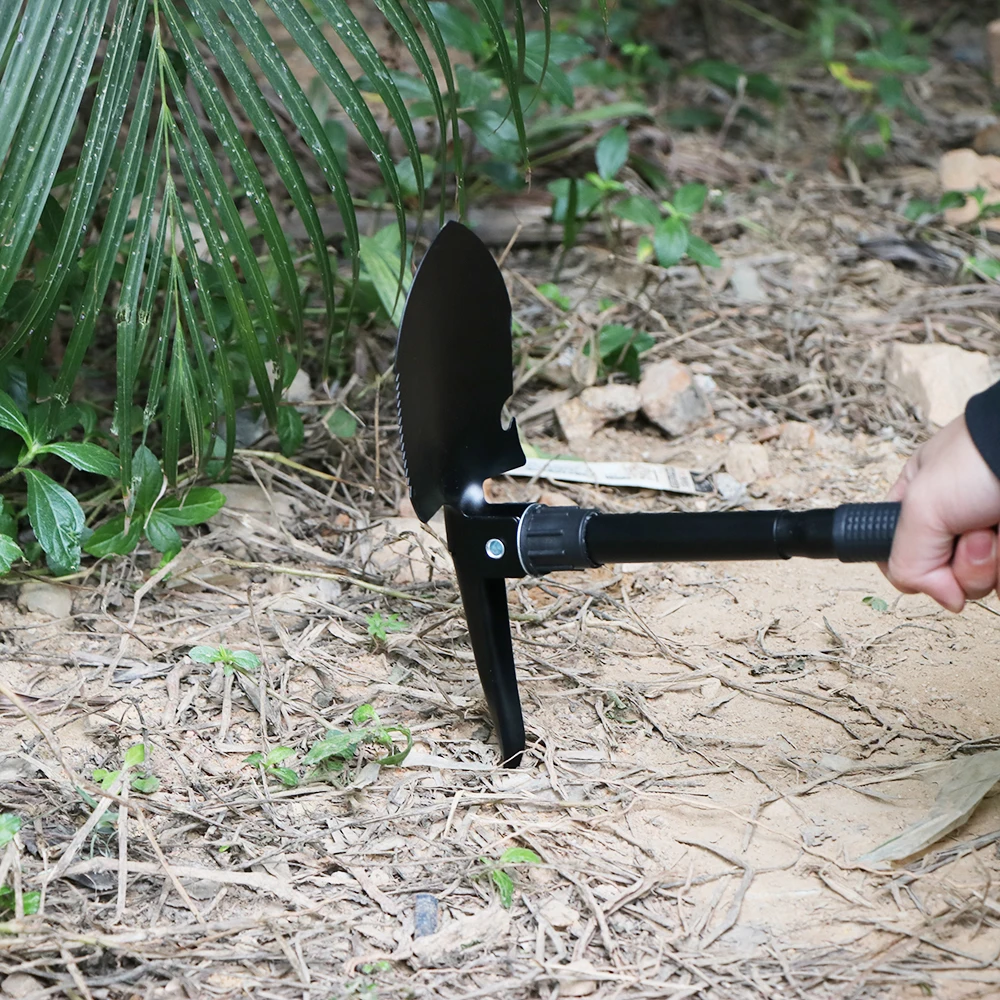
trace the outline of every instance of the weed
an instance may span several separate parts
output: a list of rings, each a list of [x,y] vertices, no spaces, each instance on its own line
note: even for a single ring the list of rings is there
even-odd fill
[[[4,847],[12,841],[21,828],[22,822],[19,815],[12,813],[0,813],[0,848]]]
[[[246,757],[244,762],[261,769],[265,776],[273,777],[287,787],[296,787],[300,781],[294,768],[284,765],[285,761],[294,756],[294,750],[286,746],[279,746],[270,750],[265,754],[261,752],[255,752]]]
[[[515,883],[513,878],[506,869],[519,864],[541,864],[541,859],[533,850],[517,847],[511,847],[504,851],[498,860],[494,862],[485,857],[478,858],[485,870],[480,874],[487,875],[497,891],[502,905],[507,909],[512,905]]]
[[[874,611],[881,613],[888,611],[889,607],[888,603],[882,598],[875,596],[867,596],[863,598],[862,603],[866,604]]]
[[[552,219],[564,227],[563,247],[565,251],[574,245],[582,224],[596,213],[600,213],[611,235],[611,217],[637,224],[650,231],[640,237],[637,250],[638,260],[645,261],[654,258],[663,267],[671,267],[686,257],[697,265],[719,267],[721,262],[711,245],[691,232],[690,223],[703,208],[708,194],[707,186],[699,183],[688,183],[678,188],[669,200],[640,195],[630,195],[618,176],[629,160],[629,137],[623,126],[617,126],[602,137],[595,151],[596,172],[588,172],[582,180],[562,178],[550,183],[548,187],[553,197]]]
[[[151,794],[159,789],[160,779],[147,770],[132,775],[130,772],[146,761],[145,745],[140,743],[132,746],[125,751],[123,769],[110,771],[103,768],[94,769],[91,776],[93,781],[98,784],[103,791],[110,791],[118,782],[124,770],[129,779],[129,787],[142,794]]]
[[[384,725],[373,707],[366,703],[357,707],[352,715],[353,729],[345,731],[334,729],[328,730],[324,738],[315,743],[302,760],[303,766],[315,766],[314,776],[322,777],[332,772],[340,772],[349,760],[353,760],[363,745],[370,744],[389,751],[375,760],[382,766],[398,765],[405,759],[412,747],[412,735],[410,729],[402,726]],[[404,749],[396,751],[394,739],[397,734],[405,739],[406,744]]]
[[[188,654],[193,660],[210,665],[221,664],[226,675],[237,671],[247,676],[251,675],[261,664],[260,658],[251,651],[243,650],[230,650],[222,645],[215,647],[200,645],[191,648]]]
[[[368,633],[376,642],[385,643],[389,633],[405,631],[409,626],[397,613],[391,613],[385,616],[378,612],[373,612],[365,617]]]
[[[829,71],[847,93],[856,95],[863,104],[862,112],[845,121],[841,143],[847,153],[856,148],[868,157],[883,156],[892,140],[894,118],[900,113],[919,123],[924,123],[923,115],[906,94],[905,79],[925,73],[930,66],[924,56],[928,43],[927,39],[913,33],[911,20],[905,19],[893,0],[872,0],[870,6],[873,16],[867,18],[854,6],[835,0],[819,0],[810,32],[813,41]]]
[[[605,376],[610,372],[621,371],[634,381],[638,381],[640,376],[639,355],[648,350],[656,343],[654,339],[649,333],[637,331],[633,328],[617,324],[608,324],[601,327],[596,338],[599,358],[599,376]],[[586,343],[583,349],[584,354],[590,355],[590,344]]]
[[[916,198],[909,200],[902,213],[909,221],[920,224],[926,224],[936,219],[948,209],[965,206],[967,195],[961,192],[953,191],[947,191],[936,201],[932,201]]]

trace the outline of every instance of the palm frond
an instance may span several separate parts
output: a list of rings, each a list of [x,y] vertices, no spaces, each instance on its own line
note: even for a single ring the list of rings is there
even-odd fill
[[[186,450],[197,468],[212,454],[233,458],[236,410],[248,398],[276,425],[281,387],[306,352],[306,288],[278,204],[287,200],[306,228],[325,315],[327,344],[346,323],[337,283],[351,291],[358,278],[362,238],[344,170],[318,112],[259,16],[263,0],[8,0],[0,5],[0,388],[15,376],[64,406],[78,389],[94,350],[115,332],[116,380],[112,434],[117,437],[126,512],[132,511],[134,436],[160,435],[166,477],[176,484]],[[425,206],[425,160],[404,94],[346,0],[268,0],[266,6],[311,64],[319,80],[357,130],[376,163],[400,237],[397,279],[406,267],[406,210]],[[458,93],[444,39],[429,0],[375,0],[375,6],[410,55],[430,99],[422,112],[435,122],[442,216],[450,185],[461,213],[466,205]],[[491,38],[510,97],[510,113],[525,160],[528,144],[519,90],[525,71],[525,23],[521,0],[515,0],[512,42],[494,0],[470,0]],[[339,277],[308,176],[322,176],[341,220],[350,276]],[[410,180],[403,187],[377,107],[384,109],[400,139]],[[58,319],[69,331],[54,379],[46,371],[50,337]],[[324,34],[331,25],[364,76],[357,81]],[[540,0],[548,35],[548,0]]]

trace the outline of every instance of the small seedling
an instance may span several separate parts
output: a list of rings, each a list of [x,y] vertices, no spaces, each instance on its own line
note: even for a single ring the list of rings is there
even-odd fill
[[[967,196],[965,193],[956,191],[947,191],[936,201],[932,201],[916,198],[910,200],[902,212],[909,221],[919,223],[926,223],[936,218],[949,208],[961,207],[965,205]]]
[[[541,864],[542,860],[538,854],[528,848],[512,847],[506,850],[495,863],[486,858],[480,856],[479,860],[485,867],[485,873],[496,888],[502,905],[507,909],[512,905],[515,886],[512,876],[506,871],[507,867],[522,864]]]
[[[384,725],[372,706],[366,703],[357,707],[352,715],[353,729],[346,731],[334,729],[328,730],[324,738],[315,743],[302,760],[304,766],[315,766],[314,776],[323,777],[326,773],[341,771],[346,763],[355,757],[363,744],[373,744],[389,751],[376,761],[383,766],[399,765],[405,759],[412,747],[412,735],[409,727]],[[394,735],[402,736],[407,743],[403,750],[395,750]]]
[[[261,768],[265,775],[276,779],[287,787],[296,787],[299,782],[298,776],[294,768],[283,766],[284,762],[294,755],[294,750],[286,746],[280,746],[272,749],[265,754],[261,752],[254,752],[245,758],[245,763]]]
[[[600,358],[599,375],[606,376],[609,372],[618,371],[625,373],[634,381],[638,381],[640,376],[639,355],[654,346],[655,340],[648,333],[618,324],[607,324],[600,329],[597,340],[598,353]],[[586,343],[583,350],[584,354],[590,354],[590,344]]]
[[[397,613],[391,613],[384,617],[378,612],[374,612],[366,616],[368,634],[378,642],[386,642],[388,633],[405,631],[409,626]]]
[[[144,770],[130,777],[129,787],[142,794],[150,794],[158,790],[160,783],[160,779],[148,771]],[[103,768],[97,768],[92,771],[92,780],[99,785],[102,791],[108,791],[115,785],[122,773],[122,769],[110,771]],[[130,771],[145,762],[145,745],[140,743],[129,748],[125,754],[123,770]]]
[[[889,607],[888,603],[882,598],[875,596],[865,596],[862,602],[870,607],[874,611],[881,613],[888,611]]]
[[[22,823],[20,816],[13,813],[0,813],[0,848],[4,847],[11,842],[19,831]]]
[[[230,650],[222,645],[214,647],[200,645],[191,648],[188,654],[194,661],[212,665],[218,663],[222,665],[224,673],[228,675],[236,671],[248,676],[261,665],[260,658],[248,650]]]

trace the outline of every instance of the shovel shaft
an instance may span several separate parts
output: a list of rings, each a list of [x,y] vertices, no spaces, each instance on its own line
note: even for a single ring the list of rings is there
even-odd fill
[[[595,515],[586,520],[585,548],[593,564],[616,562],[649,562],[780,559],[793,557],[834,558],[849,562],[888,560],[900,507],[896,503],[850,504],[836,508],[798,512],[776,511]]]

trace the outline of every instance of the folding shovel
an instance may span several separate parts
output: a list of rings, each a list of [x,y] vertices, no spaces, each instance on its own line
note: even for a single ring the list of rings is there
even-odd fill
[[[505,580],[619,562],[638,562],[776,559],[796,556],[839,559],[844,562],[887,561],[900,508],[896,503],[856,504],[800,512],[772,511],[606,514],[594,509],[517,503],[489,504],[484,499],[483,482],[525,464],[514,421],[503,422],[502,408],[513,393],[511,307],[502,274],[484,244],[465,226],[450,221],[432,242],[414,278],[399,331],[396,358],[397,400],[405,468],[415,513],[426,523],[443,505],[449,550],[452,554],[476,663],[506,766],[517,767],[526,743],[512,648]]]

